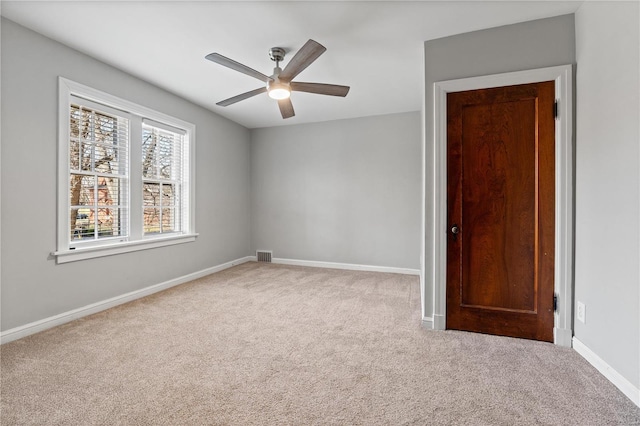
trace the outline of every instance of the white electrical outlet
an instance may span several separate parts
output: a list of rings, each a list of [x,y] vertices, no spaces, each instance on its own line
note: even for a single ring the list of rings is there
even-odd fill
[[[577,311],[576,315],[577,319],[583,323],[585,323],[586,308],[584,303],[578,301],[577,304]]]

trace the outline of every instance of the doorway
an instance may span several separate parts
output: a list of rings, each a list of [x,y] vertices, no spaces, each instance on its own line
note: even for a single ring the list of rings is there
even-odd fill
[[[447,244],[447,328],[553,342],[554,310],[554,260],[555,90],[554,81],[537,83],[449,93],[447,97],[447,214],[449,225]]]
[[[572,65],[554,67],[438,82],[434,83],[434,138],[433,151],[427,157],[427,173],[433,165],[432,178],[427,179],[427,192],[434,196],[427,203],[427,210],[430,214],[427,224],[431,231],[432,239],[426,248],[430,263],[426,266],[423,293],[424,324],[440,330],[447,329],[447,245],[450,229],[447,213],[447,97],[449,93],[550,81],[554,81],[554,96],[558,104],[558,114],[555,120],[555,178],[554,248],[555,260],[553,270],[554,293],[557,298],[557,309],[554,315],[553,340],[558,345],[570,347],[572,335],[573,227],[573,182],[572,103]]]

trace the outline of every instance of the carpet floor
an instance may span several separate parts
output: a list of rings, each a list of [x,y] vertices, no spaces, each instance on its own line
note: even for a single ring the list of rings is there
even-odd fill
[[[573,350],[541,342],[453,331],[431,331],[420,326],[420,294],[417,276],[308,268],[250,262],[28,337],[0,347],[1,400],[0,423],[6,425],[454,425],[640,425],[640,410]]]

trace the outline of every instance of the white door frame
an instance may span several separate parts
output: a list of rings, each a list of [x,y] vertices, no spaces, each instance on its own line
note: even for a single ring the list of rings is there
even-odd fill
[[[557,310],[554,315],[554,343],[561,346],[571,347],[572,334],[573,234],[573,172],[572,65],[545,68],[438,82],[434,82],[434,175],[432,191],[433,199],[433,260],[432,268],[433,296],[433,328],[441,330],[446,329],[446,273],[447,259],[446,246],[447,224],[447,93],[555,80],[555,92],[558,105],[558,115],[556,119],[555,136],[555,252],[554,291],[558,298]],[[425,294],[425,306],[428,301]]]

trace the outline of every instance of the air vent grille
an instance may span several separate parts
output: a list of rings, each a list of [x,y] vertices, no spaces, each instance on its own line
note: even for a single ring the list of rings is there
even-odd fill
[[[269,251],[259,250],[257,251],[256,252],[256,257],[258,262],[262,262],[271,263],[272,261],[272,251]]]

